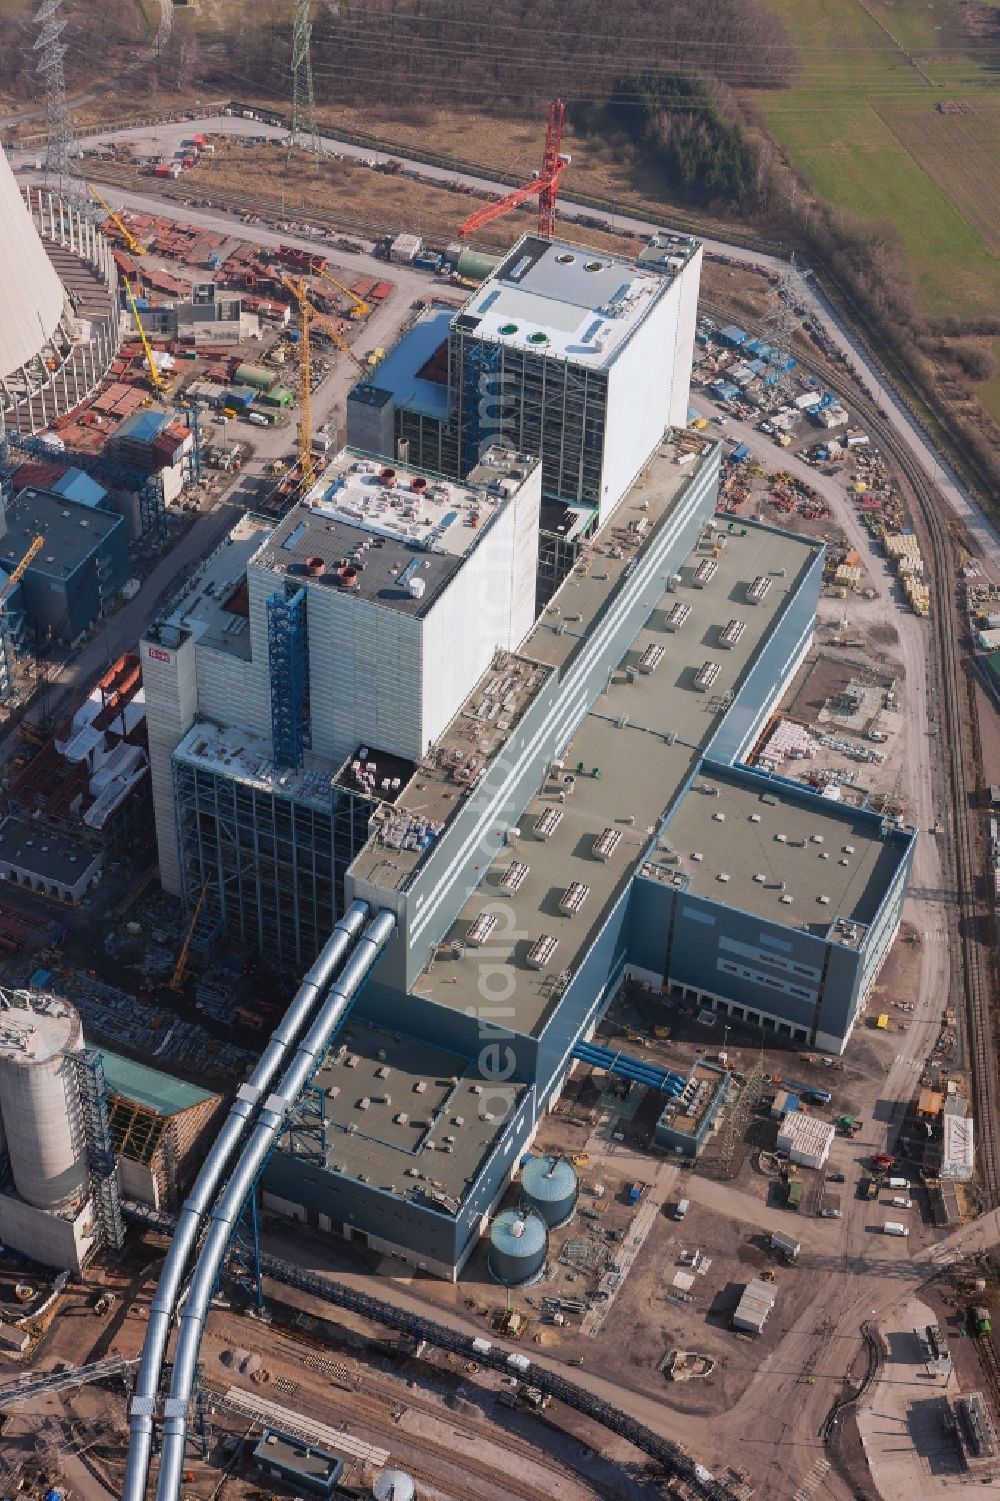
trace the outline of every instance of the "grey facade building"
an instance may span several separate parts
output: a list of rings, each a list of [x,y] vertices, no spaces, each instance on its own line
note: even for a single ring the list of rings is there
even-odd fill
[[[29,488],[24,490],[6,512],[0,542],[0,562],[11,569],[20,561],[37,535],[46,541],[22,579],[21,592],[29,634],[39,641],[74,642],[112,609],[130,572],[125,518],[112,511],[75,501],[63,496]]]

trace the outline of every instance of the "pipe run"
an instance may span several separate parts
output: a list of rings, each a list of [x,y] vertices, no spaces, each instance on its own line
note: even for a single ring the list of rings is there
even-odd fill
[[[333,1036],[395,929],[395,915],[383,908],[369,924],[279,1084],[277,1091],[269,1096],[214,1211],[195,1268],[179,1325],[170,1390],[164,1409],[163,1439],[156,1501],[178,1501],[183,1472],[187,1438],[187,1416],[206,1318],[236,1222],[302,1091],[327,1052]]]
[[[250,1120],[269,1089],[289,1048],[294,1044],[347,952],[353,947],[369,911],[367,903],[355,901],[335,927],[320,954],[306,974],[247,1083],[243,1084],[180,1212],[152,1305],[131,1405],[130,1440],[122,1501],[145,1501],[154,1434],[153,1418],[167,1344],[181,1286],[202,1222],[219,1189],[232,1156],[248,1131]]]

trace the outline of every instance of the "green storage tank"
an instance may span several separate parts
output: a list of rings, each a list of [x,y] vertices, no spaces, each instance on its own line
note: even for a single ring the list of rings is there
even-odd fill
[[[275,374],[264,367],[248,364],[238,366],[235,376],[236,383],[251,386],[260,391],[268,391],[275,383],[277,378]]]
[[[486,279],[499,265],[501,258],[469,247],[464,247],[459,256],[456,269],[459,276],[472,281],[480,282]]]

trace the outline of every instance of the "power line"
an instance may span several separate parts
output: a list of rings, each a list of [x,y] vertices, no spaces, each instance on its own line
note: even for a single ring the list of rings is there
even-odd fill
[[[312,23],[309,18],[310,0],[296,0],[292,37],[292,65],[293,97],[292,122],[288,145],[289,155],[303,136],[308,150],[319,150],[319,138],[317,130],[311,52]]]
[[[45,163],[46,180],[53,182],[60,193],[64,191],[71,173],[70,149],[71,133],[64,73],[64,59],[67,49],[60,37],[67,23],[60,15],[61,0],[43,0],[35,16],[40,28],[33,50],[40,53],[38,72],[45,78],[46,94],[46,119],[47,133]]]

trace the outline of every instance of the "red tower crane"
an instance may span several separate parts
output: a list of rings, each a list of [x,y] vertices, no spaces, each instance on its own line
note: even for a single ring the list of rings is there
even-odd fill
[[[464,237],[537,195],[539,201],[538,234],[550,238],[554,235],[557,192],[562,172],[571,160],[570,156],[562,153],[561,146],[565,116],[565,104],[560,98],[550,102],[549,118],[541,170],[528,183],[495,202],[490,203],[472,213],[461,226],[460,234]]]

